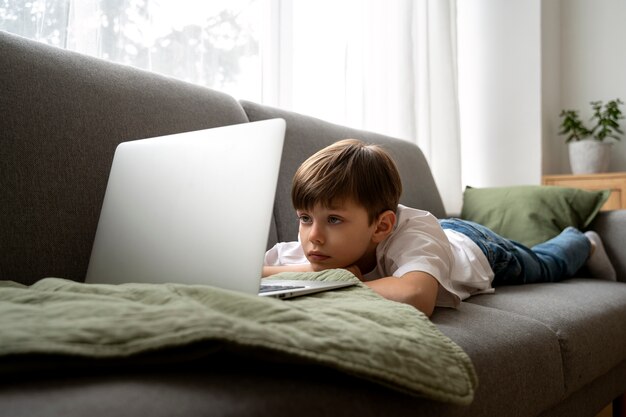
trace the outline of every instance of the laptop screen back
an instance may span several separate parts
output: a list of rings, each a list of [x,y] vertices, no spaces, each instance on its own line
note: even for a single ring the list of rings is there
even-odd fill
[[[116,150],[85,282],[98,283],[124,283],[128,282],[202,284],[257,294],[269,230],[284,138],[285,122],[281,118],[121,143]]]

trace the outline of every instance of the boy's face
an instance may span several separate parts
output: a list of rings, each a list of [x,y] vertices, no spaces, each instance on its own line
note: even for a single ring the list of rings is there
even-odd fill
[[[348,199],[328,208],[318,204],[312,210],[298,210],[300,240],[306,256],[314,271],[319,271],[334,268],[342,268],[354,265],[358,265],[362,273],[368,273],[375,265],[375,252],[377,243],[373,237],[377,227],[376,222],[369,224],[367,211],[361,206]]]

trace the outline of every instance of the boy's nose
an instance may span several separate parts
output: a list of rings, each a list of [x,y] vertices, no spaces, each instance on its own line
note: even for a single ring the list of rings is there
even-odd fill
[[[321,244],[324,242],[323,235],[323,233],[320,227],[319,227],[315,224],[314,223],[311,227],[309,235],[309,239],[312,243]]]

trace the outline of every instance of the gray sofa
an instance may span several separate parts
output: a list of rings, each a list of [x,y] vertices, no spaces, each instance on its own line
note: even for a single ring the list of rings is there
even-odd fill
[[[471,406],[455,406],[417,398],[324,367],[286,363],[276,363],[226,352],[175,364],[143,362],[132,365],[69,364],[63,357],[16,357],[0,381],[0,416],[169,416],[342,415],[499,416],[593,416],[616,398],[614,413],[622,415],[626,385],[626,211],[602,212],[590,226],[602,235],[621,282],[576,278],[560,283],[499,288],[495,294],[472,297],[457,310],[437,308],[432,318],[437,327],[465,350],[475,365],[480,383]],[[314,151],[340,138],[355,137],[386,145],[399,165],[405,188],[402,203],[428,210],[440,218],[446,214],[424,157],[417,147],[404,141],[330,124],[313,118],[249,102],[240,102],[222,93],[142,71],[69,52],[0,32],[0,279],[29,284],[49,275],[83,281],[114,150],[121,141],[277,117],[287,120],[287,134],[269,243],[295,239],[297,227],[289,200],[289,182],[298,164]]]

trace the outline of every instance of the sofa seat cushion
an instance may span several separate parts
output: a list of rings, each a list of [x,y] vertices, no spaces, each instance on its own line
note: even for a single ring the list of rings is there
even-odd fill
[[[562,357],[566,395],[574,392],[610,370],[626,359],[626,333],[625,329],[626,317],[626,284],[588,279],[572,279],[557,283],[549,283],[504,287],[499,287],[494,295],[483,295],[470,298],[469,303],[513,313],[536,321],[543,324],[555,334],[559,341]]]
[[[530,318],[506,311],[463,302],[458,310],[447,308],[437,308],[431,319],[442,332],[464,349],[474,364],[478,377],[478,385],[474,401],[463,415],[470,416],[510,416],[535,415],[559,402],[563,397],[563,372],[559,342],[555,334],[543,324]]]

